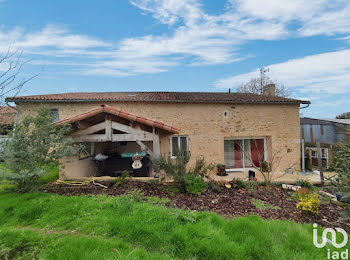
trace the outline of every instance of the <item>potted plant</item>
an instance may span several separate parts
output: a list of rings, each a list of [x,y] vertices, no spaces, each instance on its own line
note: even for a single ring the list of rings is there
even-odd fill
[[[261,171],[264,172],[269,172],[269,163],[267,161],[263,161],[261,164]]]
[[[217,166],[217,175],[220,176],[227,176],[225,165],[221,164],[223,163],[218,163]]]

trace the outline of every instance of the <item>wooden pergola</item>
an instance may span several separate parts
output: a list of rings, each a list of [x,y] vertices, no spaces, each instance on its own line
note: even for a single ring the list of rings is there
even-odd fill
[[[58,126],[69,124],[73,126],[73,132],[71,135],[74,141],[78,143],[83,142],[91,142],[95,143],[108,142],[136,142],[141,148],[144,151],[153,157],[160,157],[160,146],[159,133],[163,132],[167,134],[176,134],[180,132],[180,129],[161,122],[134,115],[107,105],[102,105],[99,107],[95,108],[83,113],[57,122]],[[144,144],[145,141],[152,141],[153,145],[152,150]]]

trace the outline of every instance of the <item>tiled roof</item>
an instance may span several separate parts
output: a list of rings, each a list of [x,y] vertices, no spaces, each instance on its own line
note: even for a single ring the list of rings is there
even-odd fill
[[[179,133],[181,129],[161,122],[145,118],[140,116],[134,115],[107,105],[101,105],[101,106],[90,110],[81,114],[56,122],[57,125],[60,125],[69,124],[89,118],[101,113],[106,113],[114,115],[128,120],[138,122],[142,124],[158,128],[172,133],[177,134]]]
[[[329,124],[327,125],[334,123],[341,124],[350,125],[350,119],[327,119],[323,118],[323,119],[312,118],[302,117],[304,118],[300,118],[300,123],[303,124],[325,124],[323,125]]]
[[[0,125],[10,125],[14,123],[16,115],[16,110],[14,108],[7,106],[0,106]]]
[[[12,107],[8,106],[0,106],[0,113],[3,114],[3,113],[8,114],[14,114],[16,113],[16,109]]]
[[[303,117],[301,118],[300,119],[300,124],[318,125],[331,125],[331,123],[327,121],[321,119],[313,118]]]
[[[245,93],[213,92],[78,92],[76,93],[70,93],[54,94],[40,95],[24,96],[10,97],[6,98],[7,102],[72,102],[77,101],[81,102],[102,101],[135,102],[170,102],[193,103],[275,103],[304,104],[308,104],[311,102],[302,100],[292,99],[274,96],[269,96]]]
[[[350,119],[320,119],[322,120],[330,122],[339,124],[343,124],[350,125]]]

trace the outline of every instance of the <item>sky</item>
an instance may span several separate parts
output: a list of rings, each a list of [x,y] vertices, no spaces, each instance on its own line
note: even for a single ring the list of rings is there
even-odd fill
[[[293,98],[309,100],[313,103],[309,108],[301,110],[302,116],[325,118],[331,118],[343,112],[350,111],[350,0],[264,0],[102,0],[98,1],[74,0],[45,1],[41,0],[0,0],[0,53],[5,53],[9,48],[23,52],[22,59],[28,61],[22,69],[20,76],[24,78],[40,73],[37,77],[26,84],[21,95],[93,91],[194,91],[227,92],[230,87],[233,91],[240,85],[259,75],[259,69],[263,67],[268,69],[267,75],[276,82],[290,88]]]

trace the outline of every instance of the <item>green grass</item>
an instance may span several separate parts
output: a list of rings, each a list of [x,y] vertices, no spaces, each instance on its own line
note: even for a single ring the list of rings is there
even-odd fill
[[[39,185],[43,185],[57,180],[59,176],[59,166],[56,164],[52,164],[54,165],[48,165],[44,174],[39,178],[38,183]]]
[[[251,201],[254,206],[259,209],[260,209],[277,210],[281,208],[277,206],[274,206],[264,201],[258,199],[252,198]]]
[[[39,193],[15,194],[0,194],[0,258],[30,259],[34,258],[49,259],[175,259],[317,259],[326,259],[327,249],[316,249],[312,242],[312,226],[308,224],[299,224],[289,221],[266,221],[256,216],[242,217],[231,219],[226,219],[214,213],[202,212],[193,212],[156,205],[160,200],[152,199],[148,202],[137,202],[128,196],[114,197],[109,197],[105,195],[95,196],[65,197],[52,194]]]

